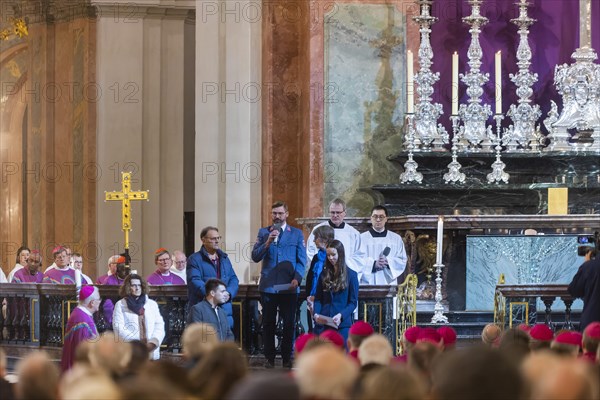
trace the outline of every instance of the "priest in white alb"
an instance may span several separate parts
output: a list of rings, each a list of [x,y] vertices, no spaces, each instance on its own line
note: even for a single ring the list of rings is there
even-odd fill
[[[404,271],[406,266],[407,258],[402,238],[397,234],[386,229],[386,224],[388,216],[388,210],[383,206],[374,206],[371,212],[371,217],[372,227],[365,232],[361,233],[361,243],[366,254],[365,259],[365,266],[363,270],[363,274],[360,281],[360,285],[397,285],[397,279]]]

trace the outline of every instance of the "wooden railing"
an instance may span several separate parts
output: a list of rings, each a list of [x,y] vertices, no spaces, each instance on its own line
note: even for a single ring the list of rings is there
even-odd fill
[[[77,306],[75,285],[29,284],[0,284],[0,297],[3,303],[0,319],[0,344],[13,346],[36,347],[62,347],[66,324],[71,311]],[[234,335],[241,348],[251,355],[262,353],[260,315],[258,306],[260,295],[257,285],[240,285],[237,296],[232,300],[234,319]],[[151,286],[149,296],[157,302],[165,323],[166,336],[161,347],[163,352],[177,353],[181,351],[181,337],[187,321],[187,298],[188,294],[186,286]],[[359,319],[364,319],[371,323],[376,331],[385,334],[393,344],[395,339],[393,319],[393,301],[397,288],[388,286],[362,286],[359,292]],[[98,286],[103,301],[100,310],[94,316],[97,327],[100,332],[111,328],[104,314],[104,308],[108,299],[115,303],[120,299],[117,286]],[[299,299],[307,298],[302,291]]]
[[[565,317],[564,328],[572,330],[573,326],[571,319],[571,307],[575,299],[568,292],[566,284],[529,284],[515,285],[497,284],[495,294],[495,308],[494,312],[495,318],[495,323],[499,324],[501,327],[505,327],[508,319],[508,326],[511,327],[517,323],[525,323],[530,324],[542,322],[552,326],[552,304],[558,298],[565,304]],[[545,306],[543,322],[538,316],[536,309],[537,298],[541,299]]]

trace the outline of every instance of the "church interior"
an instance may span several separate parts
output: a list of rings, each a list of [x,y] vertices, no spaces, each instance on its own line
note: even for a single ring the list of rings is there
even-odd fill
[[[118,274],[110,265],[125,264],[132,275],[146,277],[162,269],[158,260],[166,250],[175,275],[179,255],[184,283],[151,285],[146,293],[164,318],[164,336],[156,351],[197,383],[178,383],[171,394],[203,398],[265,398],[260,386],[279,387],[286,398],[395,398],[381,389],[400,379],[415,390],[405,398],[452,398],[474,388],[453,386],[447,371],[467,365],[498,365],[494,377],[515,382],[497,397],[547,398],[558,391],[534,377],[537,365],[553,365],[544,378],[570,377],[589,398],[600,399],[600,325],[597,302],[587,286],[585,294],[573,295],[572,281],[585,265],[600,267],[600,164],[600,4],[591,0],[134,0],[3,0],[0,6],[0,293],[0,379],[7,370],[18,377],[17,364],[39,349],[45,352],[38,365],[58,364],[70,334],[68,320],[81,307],[99,296],[92,320],[96,337],[112,332],[113,309],[123,296],[118,285],[97,284],[102,277]],[[307,279],[312,257],[305,254],[319,225],[350,226],[362,234],[373,232],[375,206],[385,206],[384,230],[400,235],[404,254],[402,270],[385,284],[361,281],[352,320],[364,322],[391,347],[383,363],[375,356],[389,348],[374,340],[361,369],[314,343],[302,359],[294,346],[294,381],[284,382],[246,374],[271,361],[265,351],[263,273],[267,260],[256,256],[262,233],[282,229],[282,242],[292,226],[302,233],[303,271],[294,323],[294,339],[313,331]],[[235,347],[192,347],[187,327],[193,291],[185,265],[207,245],[205,234],[214,231],[239,283],[229,301]],[[38,255],[42,273],[65,248],[79,257],[82,266],[71,284],[10,283],[23,247]],[[551,328],[552,341],[564,332],[581,331],[579,354],[584,357],[586,337],[595,343],[595,369],[583,369],[554,355],[533,353],[540,325]],[[90,377],[107,384],[104,398],[138,398],[164,391],[155,386],[124,389],[101,373]],[[206,360],[216,353],[223,364],[220,385],[202,379],[209,367],[188,357],[196,349]],[[275,333],[276,367],[286,368],[284,323],[280,306]],[[102,351],[135,355],[118,340],[98,340],[85,351],[102,358]],[[495,349],[507,333],[505,353],[516,356],[521,369],[507,372]],[[445,326],[454,331],[451,347],[464,348],[467,359],[444,354]],[[165,380],[174,378],[153,363],[147,373]],[[331,206],[343,204],[342,225],[335,224]],[[281,203],[289,215],[280,223],[273,213]],[[363,369],[365,363],[393,365],[387,370]],[[227,379],[247,384],[226,393]],[[403,358],[408,368],[398,371],[390,360]],[[206,340],[206,330],[194,332],[196,342]],[[342,338],[361,335],[362,325]],[[483,384],[478,396],[491,398]],[[240,371],[224,371],[234,363]],[[370,265],[358,268],[372,274]]]

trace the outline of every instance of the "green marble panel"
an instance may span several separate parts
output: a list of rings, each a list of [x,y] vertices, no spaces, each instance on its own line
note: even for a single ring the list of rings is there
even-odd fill
[[[406,17],[395,6],[382,4],[338,4],[326,20],[324,32],[325,101],[324,152],[324,209],[334,197],[340,197],[348,203],[348,216],[367,214],[374,203],[368,191],[372,184],[397,183],[400,171],[394,164],[386,159],[388,155],[400,150],[402,141],[401,130],[404,115],[406,94]]]

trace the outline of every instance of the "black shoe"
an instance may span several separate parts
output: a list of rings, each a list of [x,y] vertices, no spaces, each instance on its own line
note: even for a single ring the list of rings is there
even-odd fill
[[[294,364],[290,361],[283,361],[282,367],[285,369],[292,369],[293,365]]]
[[[265,369],[273,369],[274,367],[274,361],[265,360],[265,361],[264,365],[263,365]]]

